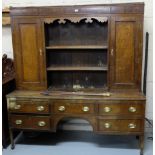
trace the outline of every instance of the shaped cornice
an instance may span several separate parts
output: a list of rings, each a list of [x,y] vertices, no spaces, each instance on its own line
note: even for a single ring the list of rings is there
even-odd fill
[[[59,24],[65,24],[67,20],[68,20],[73,23],[78,23],[82,20],[85,20],[85,23],[92,23],[94,19],[101,23],[107,22],[108,21],[108,17],[65,17],[61,18],[48,18],[44,19],[44,21],[46,24],[50,24],[54,22],[54,21],[58,21]]]

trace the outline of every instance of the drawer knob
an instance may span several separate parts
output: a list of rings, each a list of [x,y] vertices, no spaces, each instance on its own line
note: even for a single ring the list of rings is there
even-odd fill
[[[129,112],[136,112],[136,108],[134,107],[129,107]]]
[[[21,107],[21,105],[17,104],[19,105],[15,105],[14,108],[16,110],[20,109]]]
[[[107,129],[111,127],[111,124],[110,123],[105,123],[104,125],[106,129],[107,127]]]
[[[46,125],[47,124],[43,121],[39,121],[38,124],[38,126],[42,127]]]
[[[22,124],[22,120],[16,120],[15,123],[17,125],[21,125]]]
[[[127,126],[131,129],[132,129],[136,128],[136,124],[131,123]]]
[[[81,109],[85,112],[88,112],[90,110],[88,106],[85,106]]]
[[[39,111],[44,111],[45,107],[44,109],[44,106],[38,106],[37,109]]]
[[[59,106],[58,110],[62,112],[65,111],[65,106]]]
[[[109,113],[107,112],[111,112],[111,108],[109,107],[104,107],[104,112]]]

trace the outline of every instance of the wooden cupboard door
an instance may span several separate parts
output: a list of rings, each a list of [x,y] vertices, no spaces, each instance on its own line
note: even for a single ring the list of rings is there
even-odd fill
[[[112,17],[111,20],[111,40],[109,58],[110,56],[110,82],[111,88],[122,89],[132,89],[130,88],[136,89],[140,89],[141,85],[141,75],[142,55],[142,46],[143,30],[142,32],[143,24],[143,19],[139,17],[127,17],[129,16],[122,17],[118,16],[116,17]]]
[[[43,35],[41,29],[42,31],[40,20],[35,18],[26,18],[22,17],[24,18],[17,18],[13,19],[12,23],[13,35],[14,55],[15,60],[16,78],[17,89],[21,89],[38,90],[46,89],[46,86],[45,61],[43,49]]]

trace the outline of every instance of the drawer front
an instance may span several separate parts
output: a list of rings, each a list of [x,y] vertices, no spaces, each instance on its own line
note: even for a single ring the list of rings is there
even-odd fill
[[[21,100],[16,100],[12,101],[10,100],[8,104],[9,104],[8,107],[8,108],[10,112],[21,113],[42,113],[46,114],[47,113],[48,115],[49,111],[49,105],[48,101],[39,101],[27,100],[29,101],[25,100],[27,101]]]
[[[144,104],[142,103],[112,103],[114,102],[111,103],[99,104],[99,114],[102,115],[131,115],[129,114],[136,115],[144,115],[145,107],[144,109]]]
[[[48,117],[42,116],[44,117],[36,116],[30,116],[12,115],[9,117],[10,121],[10,126],[14,128],[27,129],[31,129],[46,130],[50,130],[50,118]]]
[[[99,119],[98,122],[99,131],[108,132],[140,132],[142,129],[142,120],[123,120],[119,119],[115,120],[109,119]]]
[[[65,103],[62,102],[58,103],[60,102],[56,103],[55,101],[54,106],[54,113],[59,114],[63,114],[61,113],[66,114],[93,114],[94,112],[94,106],[93,104],[89,104],[85,103],[87,104],[79,103],[73,103],[67,102],[69,103],[65,102]]]

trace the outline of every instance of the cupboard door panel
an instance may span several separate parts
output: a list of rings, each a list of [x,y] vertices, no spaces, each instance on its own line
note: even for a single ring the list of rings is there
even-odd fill
[[[115,67],[116,71],[115,82],[118,83],[133,83],[134,81],[134,42],[134,30],[135,26],[133,22],[117,22],[116,25],[116,47],[115,52],[116,50],[115,61],[116,66]]]
[[[22,49],[21,51],[23,67],[23,82],[39,82],[40,80],[39,70],[39,66],[38,61],[35,60],[38,59],[38,54],[36,38],[36,24],[20,24],[20,26],[21,40],[22,46],[21,44]],[[32,67],[33,65],[33,70],[32,70],[31,66]]]
[[[14,53],[15,61],[16,75],[17,89],[21,89],[41,90],[46,88],[45,73],[45,66],[43,48],[43,42],[41,30],[40,21],[39,19],[30,18],[26,18],[20,19],[22,18],[17,18],[13,20],[13,29]]]
[[[142,51],[139,47],[142,42],[141,35],[142,31],[141,31],[139,26],[143,24],[141,20],[141,18],[131,17],[121,17],[117,16],[119,17],[112,17],[111,20],[111,43],[110,64],[110,80],[111,88],[129,89],[133,88],[135,89],[139,89],[140,85],[139,81],[141,81],[141,74],[139,74],[139,68],[141,71],[141,59]]]

